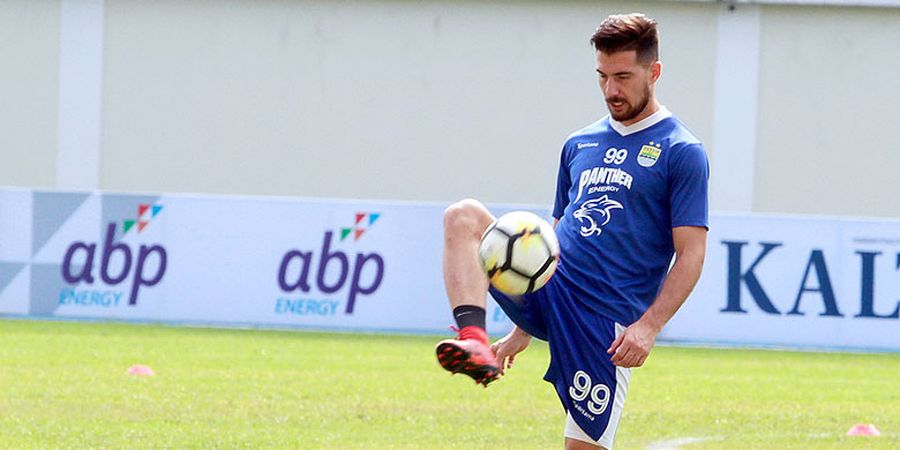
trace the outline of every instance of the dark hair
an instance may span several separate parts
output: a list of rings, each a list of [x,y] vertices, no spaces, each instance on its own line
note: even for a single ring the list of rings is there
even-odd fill
[[[658,44],[659,40],[656,20],[647,17],[639,12],[625,15],[610,15],[601,23],[591,38],[590,42],[597,51],[609,54],[617,52],[635,50],[639,61],[646,64],[658,60]]]

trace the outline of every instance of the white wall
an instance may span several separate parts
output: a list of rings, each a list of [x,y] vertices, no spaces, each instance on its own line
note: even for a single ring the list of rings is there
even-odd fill
[[[552,198],[559,147],[568,134],[605,115],[595,80],[593,52],[588,41],[599,20],[612,12],[644,9],[661,18],[666,36],[662,50],[668,65],[661,89],[667,102],[703,135],[710,129],[711,58],[714,44],[705,38],[715,27],[710,6],[665,4],[505,2],[188,2],[109,1],[107,15],[107,63],[102,188],[117,190],[181,191],[428,200],[450,200],[470,195],[491,201],[546,203]]]
[[[900,217],[900,204],[892,193],[898,158],[887,133],[898,124],[891,107],[900,100],[899,74],[900,9],[737,4],[737,15],[726,15],[727,6],[715,2],[453,1],[345,1],[59,0],[66,4],[103,2],[102,104],[97,188],[117,191],[226,193],[448,201],[469,195],[491,202],[548,203],[552,197],[559,147],[568,134],[605,114],[588,39],[598,22],[610,13],[642,11],[660,20],[664,71],[658,90],[660,98],[706,142],[713,165],[713,209]],[[0,4],[0,64],[7,82],[0,84],[0,185],[65,186],[56,172],[59,74],[60,2],[11,1]],[[723,37],[734,40],[733,22],[759,30],[758,45],[745,46],[760,72],[732,85],[722,71]],[[745,114],[759,119],[742,132],[756,140],[741,148],[720,120]],[[743,86],[759,90],[754,107],[723,112]]]
[[[765,7],[763,11],[758,148],[755,170],[756,190],[754,211],[846,215],[900,216],[900,199],[897,182],[900,168],[900,153],[896,135],[900,128],[900,20],[900,9]]]
[[[49,187],[54,185],[56,155],[58,87],[59,1],[10,0],[0,3],[0,184]]]

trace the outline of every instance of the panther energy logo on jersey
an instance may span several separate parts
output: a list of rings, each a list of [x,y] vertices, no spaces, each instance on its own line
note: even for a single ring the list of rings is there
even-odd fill
[[[595,234],[598,235],[602,233],[602,226],[606,225],[611,219],[611,211],[615,209],[624,209],[621,203],[610,199],[605,195],[597,199],[593,199],[585,201],[578,210],[574,211],[573,215],[582,225],[580,229],[581,236],[588,237]]]
[[[620,186],[631,189],[633,178],[629,173],[619,168],[613,167],[596,167],[582,171],[579,178],[579,192],[574,201],[579,200],[587,188],[587,194],[610,191],[614,192],[618,191]]]
[[[643,145],[637,158],[638,164],[643,167],[651,167],[656,164],[657,161],[661,152],[661,144],[652,141],[647,145]]]

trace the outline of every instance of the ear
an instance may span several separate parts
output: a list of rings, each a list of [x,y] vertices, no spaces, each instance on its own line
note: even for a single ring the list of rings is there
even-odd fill
[[[651,64],[650,68],[652,80],[655,83],[659,78],[661,76],[662,66],[661,62],[657,60]]]

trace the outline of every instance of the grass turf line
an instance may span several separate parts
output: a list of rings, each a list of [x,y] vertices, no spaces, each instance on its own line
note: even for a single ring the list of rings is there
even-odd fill
[[[338,334],[283,331],[205,329],[127,324],[51,322],[4,320],[0,324],[0,448],[162,448],[444,448],[525,449],[562,448],[563,411],[550,385],[541,380],[548,358],[547,345],[535,341],[505,378],[484,390],[462,375],[451,377],[436,364],[433,348],[439,337]],[[772,448],[900,448],[900,354],[850,354],[657,347],[645,367],[634,371],[616,449],[642,449],[662,441],[689,438],[706,439],[681,446],[686,449]],[[847,437],[843,433],[859,422],[874,423],[884,435],[877,438]],[[149,364],[158,375],[146,378],[125,375],[131,364]]]

